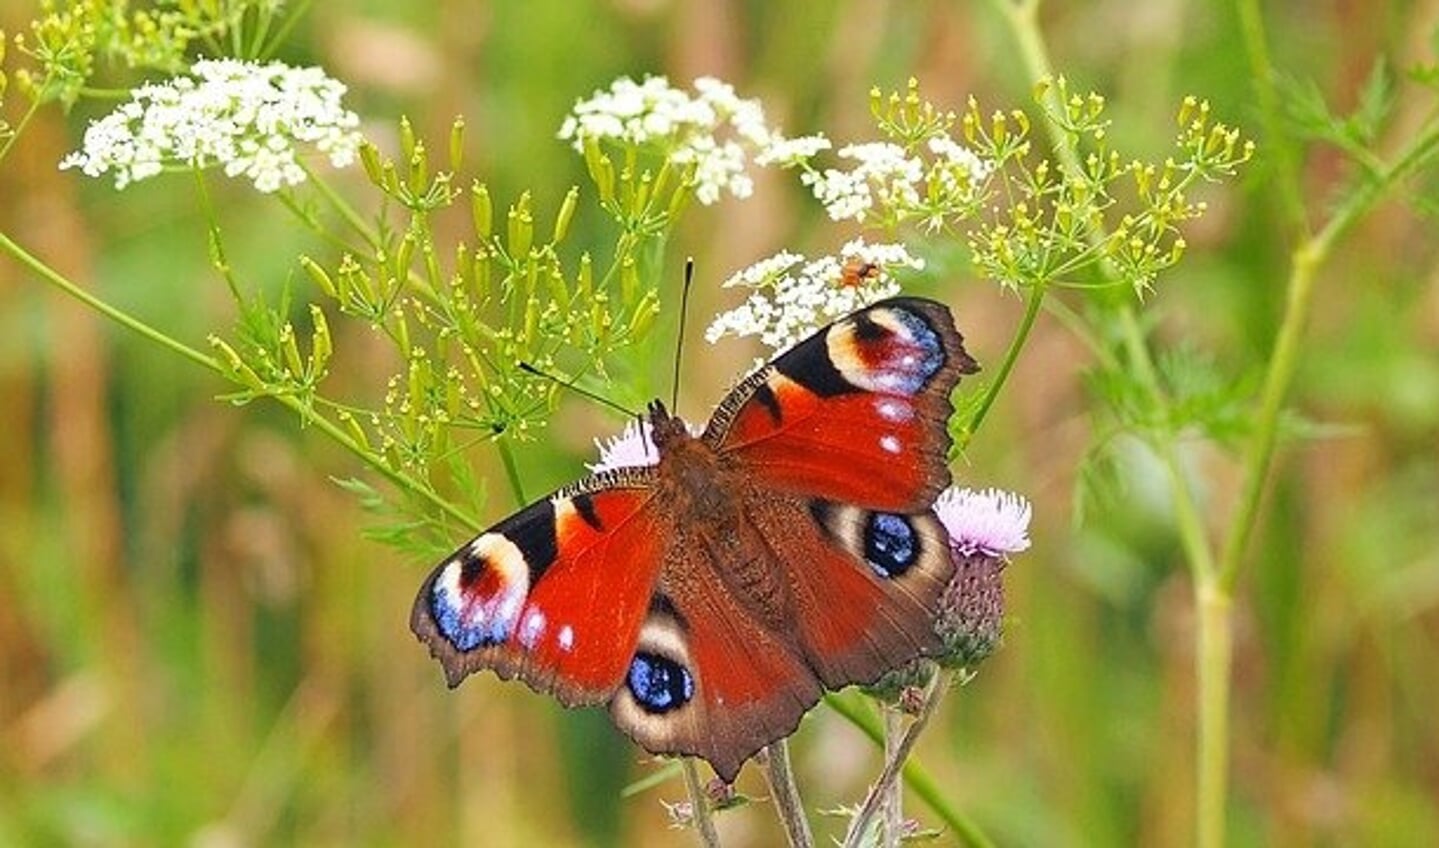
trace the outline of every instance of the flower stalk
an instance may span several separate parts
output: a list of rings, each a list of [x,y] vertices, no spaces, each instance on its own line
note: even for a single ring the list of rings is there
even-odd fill
[[[791,848],[813,848],[815,843],[792,770],[787,740],[781,739],[765,748],[763,754],[765,776],[773,796],[777,812]]]

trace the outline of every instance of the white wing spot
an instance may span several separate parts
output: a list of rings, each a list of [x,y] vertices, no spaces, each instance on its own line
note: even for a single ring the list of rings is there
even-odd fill
[[[524,617],[519,630],[518,640],[522,646],[528,649],[533,649],[538,642],[545,629],[546,621],[543,612],[537,609],[531,609]]]
[[[891,398],[883,398],[875,401],[874,407],[877,413],[886,420],[895,423],[905,423],[913,419],[913,408],[909,403]]]
[[[891,434],[886,434],[880,438],[879,443],[882,449],[891,454],[900,454],[902,446],[900,440],[895,436]]]
[[[574,633],[571,625],[563,625],[558,632],[558,643],[561,649],[568,652],[573,649],[574,641]]]

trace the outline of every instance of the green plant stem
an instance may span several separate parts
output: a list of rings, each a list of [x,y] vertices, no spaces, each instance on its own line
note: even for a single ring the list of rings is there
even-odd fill
[[[229,373],[215,357],[187,345],[89,293],[27,251],[4,233],[0,231],[0,247],[32,272],[56,288],[119,325],[180,356],[227,379]],[[278,394],[267,395],[300,415],[307,426],[312,426],[343,447],[397,487],[427,501],[446,514],[472,528],[478,526],[474,518],[410,475],[391,468],[379,457],[354,440],[343,428],[306,406],[296,397]]]
[[[11,130],[11,134],[0,148],[0,161],[4,160],[33,117],[39,109],[40,101],[32,101],[20,119]]]
[[[882,804],[882,814],[884,818],[882,844],[883,848],[900,848],[904,827],[903,800],[903,790],[902,781],[896,780],[891,782],[886,789]],[[898,708],[888,707],[883,710],[882,717],[884,733],[884,747],[886,762],[898,756],[898,747],[904,735],[904,716]]]
[[[1213,575],[1214,554],[1204,529],[1202,515],[1188,485],[1183,466],[1171,442],[1157,447],[1158,456],[1167,468],[1177,525],[1191,570],[1196,577]],[[1035,81],[1054,77],[1046,45],[1038,26],[1038,1],[994,0],[1010,25],[1031,79]],[[1132,372],[1161,407],[1167,406],[1169,401],[1146,341],[1132,302],[1126,300],[1112,307],[1120,331],[1122,343]],[[1064,172],[1068,174],[1082,173],[1083,167],[1076,152],[1065,142],[1060,129],[1051,122],[1044,121],[1051,144]],[[1090,233],[1091,245],[1102,244],[1109,236],[1103,228],[1097,228]],[[1052,86],[1046,94],[1051,109],[1062,111],[1063,104],[1056,102],[1057,92]],[[1118,278],[1108,261],[1100,261],[1100,270],[1110,281]]]
[[[1294,228],[1302,233],[1307,233],[1309,226],[1304,202],[1299,189],[1297,155],[1283,127],[1280,115],[1279,97],[1274,84],[1276,75],[1268,50],[1262,9],[1258,0],[1239,0],[1236,4],[1240,23],[1240,29],[1248,56],[1267,147],[1276,167],[1276,180],[1283,213]]]
[[[720,843],[710,807],[709,800],[700,777],[696,760],[691,757],[681,757],[680,763],[691,805],[693,823],[702,845],[708,848],[720,848]]]
[[[1316,271],[1328,258],[1336,241],[1379,202],[1391,187],[1439,154],[1439,125],[1430,120],[1393,162],[1364,181],[1346,198],[1321,229],[1294,251],[1286,291],[1286,307],[1266,372],[1254,434],[1248,444],[1244,460],[1244,480],[1238,505],[1221,553],[1218,569],[1219,588],[1227,594],[1233,590],[1245,549],[1253,531],[1276,444],[1283,404],[1298,364],[1303,335],[1312,301]]]
[[[765,775],[773,797],[777,811],[791,848],[813,848],[814,840],[794,777],[789,754],[787,740],[781,739],[764,748],[764,759]]]
[[[171,337],[87,292],[20,246],[4,232],[0,232],[0,247],[38,276],[76,300],[122,326],[198,365],[222,374],[224,370],[215,358]]]
[[[953,806],[934,778],[922,764],[912,757],[905,762],[902,773],[906,786],[936,814],[956,835],[960,843],[971,848],[993,848],[994,844],[977,825]],[[877,744],[883,744],[883,732],[878,721],[866,710],[855,704],[850,697],[836,693],[827,693],[824,698],[827,705]]]
[[[886,744],[887,754],[883,770],[851,822],[847,831],[844,843],[845,848],[860,848],[871,822],[880,810],[889,794],[890,789],[900,777],[904,766],[912,749],[936,712],[951,682],[951,674],[947,671],[936,669],[925,692],[921,708],[898,743],[891,746]]]
[[[1196,733],[1196,830],[1201,848],[1217,848],[1224,844],[1224,813],[1227,803],[1228,725],[1227,721],[1232,634],[1228,593],[1218,590],[1216,561],[1206,528],[1172,438],[1156,444],[1156,452],[1167,471],[1176,524],[1197,597],[1202,602],[1195,635],[1198,727]],[[1131,301],[1124,301],[1114,308],[1126,357],[1134,374],[1162,410],[1170,404]],[[1038,2],[1034,0],[1017,5],[1003,0],[997,1],[1016,38],[1032,81],[1053,77],[1045,42],[1038,26]],[[1051,144],[1066,173],[1079,173],[1081,166],[1076,153],[1064,141],[1052,122],[1044,122],[1051,137]],[[1099,263],[1106,278],[1116,278],[1108,262]],[[1099,230],[1091,233],[1091,243],[1101,242],[1107,234]],[[1049,90],[1050,108],[1063,107],[1054,102],[1055,90]]]
[[[300,166],[304,171],[309,181],[324,198],[327,202],[359,235],[370,248],[374,249],[380,246],[380,237],[369,225],[353,206],[331,186],[304,163],[300,162]]]
[[[510,442],[502,436],[496,439],[496,446],[502,461],[508,483],[517,503],[522,507],[528,503],[524,490],[523,482]]]
[[[1197,845],[1201,848],[1218,848],[1225,843],[1228,760],[1228,719],[1232,639],[1231,597],[1217,586],[1211,577],[1194,580],[1194,593],[1198,622],[1198,650],[1196,658],[1199,707],[1196,771],[1197,787]]]
[[[1044,300],[1046,287],[1042,282],[1030,287],[1027,294],[1025,311],[1020,324],[1011,340],[998,372],[990,384],[978,408],[969,422],[963,435],[964,443],[959,446],[962,450],[970,439],[977,432],[1007,381],[1034,326]]]
[[[278,49],[287,42],[290,34],[298,22],[306,16],[313,0],[299,0],[299,2],[287,5],[287,12],[281,25],[258,54],[256,58],[261,62],[270,60]]]

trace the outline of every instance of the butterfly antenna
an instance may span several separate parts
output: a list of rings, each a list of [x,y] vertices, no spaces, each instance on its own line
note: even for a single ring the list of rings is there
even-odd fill
[[[518,366],[522,371],[551,381],[562,387],[617,411],[629,418],[638,418],[640,414],[612,400],[577,385],[579,374],[569,380],[565,380],[554,374],[542,370],[527,362],[520,361]]]
[[[694,273],[694,260],[692,256],[686,259],[681,299],[681,312],[674,359],[672,382],[672,395],[670,407],[671,411],[676,411],[678,406],[678,397],[681,365],[686,323],[688,311],[687,307],[692,285]]]

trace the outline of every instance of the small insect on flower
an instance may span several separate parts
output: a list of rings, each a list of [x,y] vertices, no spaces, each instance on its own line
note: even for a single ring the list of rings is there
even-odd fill
[[[913,256],[900,244],[866,244],[861,238],[844,245],[838,256],[826,256],[806,263],[804,256],[785,251],[756,263],[732,275],[723,286],[752,289],[745,303],[716,317],[706,330],[706,338],[711,344],[726,336],[741,337],[758,336],[764,345],[774,351],[785,350],[828,322],[901,291],[890,269],[923,269],[923,261]]]
[[[340,104],[346,87],[317,68],[294,68],[279,62],[264,64],[227,59],[196,61],[189,74],[135,89],[129,102],[87,127],[81,149],[63,158],[59,168],[78,168],[92,178],[113,172],[117,190],[172,168],[221,166],[227,176],[248,178],[259,192],[270,192],[305,181],[306,172],[299,162],[298,147],[309,144],[338,168],[353,163],[360,145],[359,118]]]
[[[849,258],[844,264],[841,270],[840,284],[845,287],[854,288],[864,285],[877,279],[881,272],[880,267],[875,263],[857,258]]]

